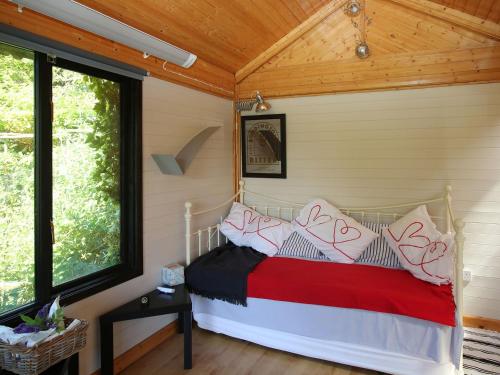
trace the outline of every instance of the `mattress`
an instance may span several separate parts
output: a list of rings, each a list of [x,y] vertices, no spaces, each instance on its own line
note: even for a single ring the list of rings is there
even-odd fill
[[[400,315],[362,310],[270,300],[258,298],[247,298],[247,308],[218,300],[213,300],[191,294],[194,317],[200,327],[267,346],[308,356],[396,374],[454,374],[460,363],[462,332],[461,326],[453,327]]]

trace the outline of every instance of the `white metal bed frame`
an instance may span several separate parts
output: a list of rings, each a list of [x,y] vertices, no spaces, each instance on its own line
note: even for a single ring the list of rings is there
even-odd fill
[[[446,232],[454,232],[455,246],[455,271],[453,288],[458,324],[462,326],[463,316],[463,254],[465,238],[464,233],[464,223],[462,219],[455,217],[451,205],[451,186],[447,185],[443,194],[438,198],[415,202],[384,206],[357,208],[339,208],[342,212],[349,216],[354,216],[363,219],[369,216],[375,217],[377,222],[384,218],[395,220],[405,215],[400,212],[386,212],[390,210],[412,209],[420,205],[437,203],[441,202],[444,206],[445,213],[444,217],[436,216],[430,216],[435,220],[444,221]],[[204,250],[209,251],[227,241],[220,232],[221,223],[198,229],[193,232],[191,227],[193,217],[202,215],[226,207],[232,202],[236,200],[243,204],[245,203],[245,195],[250,194],[255,197],[285,205],[286,206],[271,206],[267,204],[248,206],[261,213],[290,221],[295,217],[294,213],[302,208],[306,204],[286,201],[262,194],[246,190],[242,179],[238,192],[223,203],[208,209],[192,213],[192,203],[188,201],[185,205],[185,222],[186,262],[188,266],[191,262],[193,238],[195,236],[198,250],[196,255],[200,256]],[[203,239],[205,233],[206,244]]]
[[[392,209],[413,208],[421,205],[442,202],[445,206],[445,227],[447,232],[455,231],[455,280],[453,287],[455,302],[460,321],[463,317],[463,252],[465,239],[464,234],[464,224],[463,220],[454,216],[451,204],[451,185],[446,185],[444,194],[438,198],[415,202],[394,205],[359,208],[340,208],[347,216],[356,215],[364,219],[367,215],[375,216],[379,222],[381,217],[391,217],[395,220],[405,215],[400,213],[389,213],[384,211]],[[206,233],[207,243],[205,249],[209,251],[216,246],[220,246],[222,241],[227,242],[220,233],[220,223],[202,228],[192,233],[191,224],[193,216],[199,216],[224,207],[236,199],[243,204],[246,193],[279,203],[287,204],[285,206],[251,205],[250,207],[268,216],[271,210],[278,214],[273,216],[283,219],[293,220],[295,210],[302,208],[306,204],[286,201],[262,194],[249,191],[244,189],[244,180],[239,182],[240,188],[236,194],[224,202],[214,207],[199,212],[191,212],[192,205],[189,201],[185,203],[185,219],[186,265],[191,264],[192,242],[192,237],[197,237],[198,257],[202,254],[204,246],[202,234]],[[434,219],[443,220],[440,216],[430,216]],[[288,212],[289,216],[283,216]]]

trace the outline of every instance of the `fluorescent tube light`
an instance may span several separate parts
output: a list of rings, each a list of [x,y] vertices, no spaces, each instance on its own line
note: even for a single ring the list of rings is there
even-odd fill
[[[173,45],[163,41],[93,9],[82,4],[74,0],[9,0],[12,2],[66,23],[144,52],[145,56],[151,55],[188,69],[196,60],[197,56]]]

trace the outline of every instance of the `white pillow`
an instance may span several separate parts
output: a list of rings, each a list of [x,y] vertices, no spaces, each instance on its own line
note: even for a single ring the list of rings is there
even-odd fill
[[[452,234],[440,234],[428,213],[425,205],[421,205],[406,215],[383,230],[383,235],[397,256],[402,266],[411,273],[415,277],[438,285],[451,283],[453,273],[453,248],[454,244]]]
[[[334,261],[344,263],[353,263],[363,252],[373,240],[380,236],[349,217],[343,214],[336,208],[325,201],[320,199],[316,199],[307,204],[301,211],[299,215],[293,222],[293,229],[298,232],[310,241],[329,258]]]
[[[223,234],[232,242],[238,246],[248,246],[271,257],[275,255],[292,232],[292,227],[290,223],[273,217],[262,215],[254,210],[235,201],[229,214],[223,222],[220,229]]]

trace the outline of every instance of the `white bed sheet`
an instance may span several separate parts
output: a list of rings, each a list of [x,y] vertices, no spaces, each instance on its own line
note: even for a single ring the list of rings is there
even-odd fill
[[[212,300],[191,294],[194,317],[200,327],[279,349],[318,358],[399,374],[453,374],[460,364],[462,327],[455,328],[405,316],[361,310],[248,298],[246,307],[234,305],[220,300]]]

